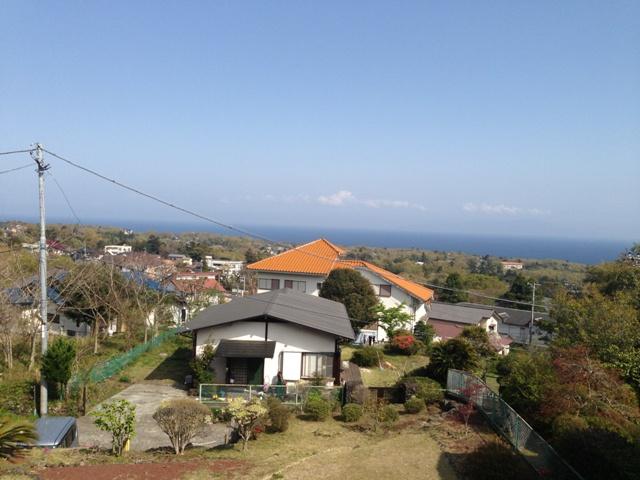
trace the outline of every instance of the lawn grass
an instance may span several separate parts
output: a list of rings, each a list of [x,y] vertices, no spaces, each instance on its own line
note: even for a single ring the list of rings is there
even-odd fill
[[[285,433],[261,434],[257,440],[250,442],[247,452],[243,452],[240,444],[209,449],[200,448],[188,449],[182,458],[167,452],[129,452],[119,459],[106,453],[84,450],[70,450],[34,451],[19,469],[6,464],[0,464],[0,477],[10,469],[15,473],[35,473],[47,466],[60,466],[120,463],[133,463],[204,462],[201,469],[189,472],[180,477],[186,480],[200,480],[216,478],[237,479],[257,479],[261,480],[284,478],[289,480],[302,479],[326,480],[344,477],[356,480],[375,478],[379,480],[402,478],[417,478],[429,480],[453,480],[457,478],[438,445],[427,431],[420,426],[427,418],[426,414],[416,415],[402,415],[399,422],[389,430],[363,433],[351,425],[332,419],[322,422],[311,422],[292,417],[289,428]],[[219,474],[212,472],[211,467],[222,461],[236,465],[235,469],[230,469]]]
[[[383,368],[378,367],[360,368],[364,384],[368,386],[392,386],[405,374],[419,368],[424,367],[429,363],[429,357],[422,355],[413,355],[411,356],[389,353],[384,354],[385,363]],[[348,361],[357,347],[345,346],[342,349],[342,360]]]

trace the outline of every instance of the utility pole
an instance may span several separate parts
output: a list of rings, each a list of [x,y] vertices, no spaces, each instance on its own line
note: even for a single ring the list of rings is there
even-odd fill
[[[47,305],[48,301],[47,288],[47,251],[45,226],[45,204],[44,175],[50,166],[44,163],[43,154],[43,150],[41,144],[37,143],[35,150],[31,152],[32,157],[36,163],[38,169],[39,195],[40,233],[39,258],[40,296],[41,340],[41,352],[43,357],[47,351],[48,345],[48,326]],[[46,379],[41,370],[40,379],[40,416],[46,416],[48,413],[48,392]]]
[[[532,287],[532,298],[531,313],[531,317],[529,325],[529,345],[533,344],[532,343],[533,326],[534,322],[535,314],[535,303],[536,287],[538,284],[534,281],[530,284]]]

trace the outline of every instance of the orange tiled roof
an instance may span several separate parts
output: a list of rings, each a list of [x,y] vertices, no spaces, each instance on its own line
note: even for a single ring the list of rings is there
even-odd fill
[[[247,269],[252,270],[294,273],[327,275],[334,269],[339,258],[345,251],[325,239],[320,239],[284,252],[275,256],[258,261],[247,266]]]
[[[411,295],[425,302],[433,299],[433,291],[428,288],[388,271],[368,262],[357,260],[343,260],[339,258],[346,252],[325,239],[320,239],[246,266],[250,270],[323,275],[328,275],[334,268],[364,268],[369,270],[405,291]]]
[[[433,297],[433,290],[430,289],[410,280],[408,280],[398,275],[388,271],[369,262],[357,260],[344,260],[339,263],[351,268],[364,268],[369,270],[413,296],[425,302],[430,301]]]

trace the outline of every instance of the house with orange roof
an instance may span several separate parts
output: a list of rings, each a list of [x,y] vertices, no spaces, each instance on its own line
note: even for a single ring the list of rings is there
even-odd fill
[[[247,270],[254,272],[257,278],[257,294],[282,288],[287,288],[318,296],[323,282],[332,270],[339,268],[350,268],[358,271],[370,282],[381,303],[386,307],[394,307],[402,304],[407,312],[412,316],[412,324],[406,327],[412,329],[416,322],[427,319],[427,307],[433,298],[433,290],[388,271],[372,263],[360,260],[346,259],[347,251],[322,238],[248,265]],[[368,335],[378,341],[386,340],[384,331],[375,324],[361,330],[361,338]]]

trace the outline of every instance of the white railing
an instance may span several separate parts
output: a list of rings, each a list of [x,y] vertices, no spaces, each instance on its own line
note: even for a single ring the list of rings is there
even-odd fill
[[[291,383],[284,385],[273,385],[267,386],[243,384],[199,384],[198,397],[199,401],[206,404],[219,405],[226,405],[231,399],[238,398],[242,398],[246,400],[250,400],[257,397],[261,399],[271,396],[278,398],[285,404],[294,405],[300,405],[304,403],[310,392],[315,391],[324,397],[342,401],[342,387],[328,386],[315,386],[307,384],[295,383]]]

